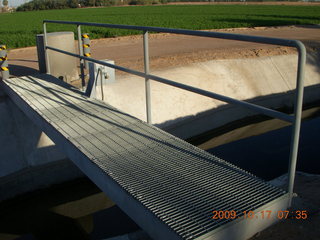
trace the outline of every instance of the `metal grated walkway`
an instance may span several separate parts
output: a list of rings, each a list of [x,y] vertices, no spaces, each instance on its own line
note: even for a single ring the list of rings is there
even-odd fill
[[[3,81],[2,85],[5,91],[18,106],[36,124],[59,146],[79,168],[83,171],[116,203],[154,239],[245,239],[276,221],[275,213],[279,210],[283,210],[287,207],[288,197],[286,192],[274,187],[245,171],[189,144],[184,141],[173,136],[120,111],[105,103],[82,96],[68,85],[49,75],[39,75],[8,79]],[[233,220],[227,219],[213,220],[212,210],[233,210],[237,212],[237,219]],[[272,219],[264,219],[259,215],[250,220],[243,218],[244,211],[253,211],[257,213],[264,210],[272,210]]]

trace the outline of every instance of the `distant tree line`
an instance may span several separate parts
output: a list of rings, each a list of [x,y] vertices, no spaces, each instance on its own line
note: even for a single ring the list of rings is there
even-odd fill
[[[111,6],[117,5],[148,5],[157,4],[161,3],[164,4],[168,2],[252,2],[275,1],[282,1],[280,0],[33,0],[23,4],[17,7],[16,11],[30,11],[37,10],[60,9],[70,8],[87,7]],[[281,0],[284,1],[298,1],[296,0]],[[7,2],[7,0],[3,0],[3,2]],[[316,0],[308,0],[311,1],[318,1]]]
[[[16,11],[27,11],[40,10],[55,9],[74,8],[78,7],[78,2],[75,0],[34,0],[29,2],[28,2],[17,7]]]
[[[29,2],[28,2],[17,7],[16,11],[30,11],[37,10],[60,9],[69,8],[88,7],[111,6],[118,5],[148,5],[161,3],[165,3],[168,1],[166,0],[33,0]]]
[[[2,2],[4,7],[8,6],[8,0],[3,0],[3,2]]]

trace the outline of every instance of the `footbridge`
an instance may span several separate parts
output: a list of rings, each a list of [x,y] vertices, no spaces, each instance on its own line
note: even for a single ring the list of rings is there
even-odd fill
[[[118,110],[104,102],[90,98],[82,92],[50,75],[50,68],[47,74],[2,79],[1,86],[5,92],[18,107],[55,142],[58,147],[109,197],[143,229],[154,239],[247,239],[280,219],[278,214],[290,207],[293,195],[293,187],[298,146],[303,90],[303,68],[305,61],[305,50],[303,45],[297,41],[220,33],[171,29],[91,23],[53,21],[45,20],[44,25],[44,35],[46,39],[46,23],[74,24],[78,26],[78,35],[81,35],[81,26],[92,26],[135,29],[143,32],[145,51],[145,72],[140,72],[104,62],[79,54],[74,54],[45,45],[46,50],[55,51],[79,58],[83,61],[90,61],[143,77],[146,82],[147,106],[149,124]],[[296,106],[294,115],[290,115],[200,89],[178,83],[149,74],[148,65],[148,31],[162,32],[274,44],[296,47],[299,52],[299,66],[297,76],[297,85]],[[192,145],[151,125],[148,83],[152,80],[156,81],[230,103],[239,105],[269,116],[293,123],[293,130],[290,156],[288,189],[284,190],[273,186],[244,170],[237,167]]]

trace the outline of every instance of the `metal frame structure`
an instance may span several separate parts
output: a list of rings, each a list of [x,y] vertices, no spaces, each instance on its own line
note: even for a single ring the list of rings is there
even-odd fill
[[[131,218],[154,239],[210,239],[220,240],[231,239],[246,240],[279,220],[278,213],[287,209],[289,198],[288,193],[229,163],[159,129],[114,108],[106,103],[80,95],[68,84],[48,74],[40,74],[35,76],[28,76],[8,79],[0,82],[1,86],[11,99],[57,146],[72,161],[114,202]],[[237,214],[237,219],[214,219],[212,210],[234,210]],[[264,218],[266,210],[271,214]],[[254,220],[248,216],[253,213]]]
[[[215,32],[199,31],[166,28],[123,25],[67,21],[43,20],[44,39],[47,73],[50,74],[50,68],[48,54],[48,50],[54,51],[78,58],[82,61],[84,60],[93,62],[131,74],[145,78],[146,100],[147,118],[147,122],[151,124],[151,103],[150,80],[159,82],[195,93],[231,104],[242,106],[256,112],[291,123],[293,126],[290,147],[288,187],[288,191],[290,198],[288,207],[291,207],[292,202],[294,182],[296,167],[300,132],[304,84],[304,70],[306,59],[306,50],[304,44],[297,40],[294,40],[235,34]],[[198,88],[186,85],[153,75],[149,73],[149,55],[148,32],[157,32],[215,38],[241,41],[284,46],[297,48],[298,54],[298,63],[294,107],[294,116],[257,105],[225,96]],[[63,50],[48,46],[47,41],[47,23],[77,25],[78,36],[81,36],[81,26],[91,26],[108,28],[127,29],[135,30],[143,32],[144,64],[144,72],[142,72],[127,68],[97,60],[93,58],[83,56],[80,41],[79,44],[79,54],[71,53]]]

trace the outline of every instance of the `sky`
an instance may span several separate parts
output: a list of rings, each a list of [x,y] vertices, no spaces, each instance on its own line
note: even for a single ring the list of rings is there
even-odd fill
[[[8,0],[10,8],[11,7],[16,7],[26,2],[31,1],[29,0]],[[0,0],[1,2],[2,4],[2,0]]]

